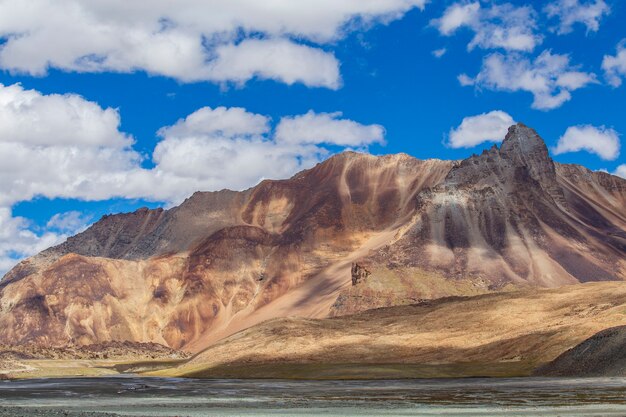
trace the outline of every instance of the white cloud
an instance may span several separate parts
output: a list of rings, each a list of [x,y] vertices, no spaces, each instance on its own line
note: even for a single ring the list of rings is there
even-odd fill
[[[198,190],[213,190],[225,187],[239,189],[249,187],[265,177],[286,177],[316,162],[329,153],[323,144],[352,147],[384,142],[384,129],[378,125],[366,126],[340,117],[340,113],[316,114],[311,111],[304,115],[282,118],[276,129],[276,138],[272,134],[270,119],[265,116],[248,112],[242,108],[202,108],[171,126],[164,127],[157,132],[160,138],[152,154],[153,169],[142,168],[142,158],[132,147],[133,139],[119,131],[119,115],[115,109],[102,109],[97,104],[75,95],[45,95],[33,90],[24,90],[20,85],[0,86],[0,120],[4,122],[0,129],[0,179],[0,207],[9,207],[19,201],[27,201],[36,196],[100,200],[116,197],[175,202]]]
[[[622,83],[622,77],[626,77],[626,38],[618,44],[616,54],[615,56],[605,55],[602,64],[602,68],[605,72],[605,76],[610,84],[615,87],[619,87]]]
[[[17,202],[30,200],[36,196],[90,200],[104,200],[115,197],[144,199],[177,203],[195,191],[210,191],[224,188],[243,189],[254,185],[264,178],[284,178],[313,165],[329,155],[331,145],[333,150],[357,147],[366,148],[370,143],[384,143],[384,129],[378,125],[364,125],[341,117],[340,113],[315,113],[311,111],[303,115],[285,117],[278,122],[274,132],[269,117],[249,112],[242,108],[201,108],[170,126],[163,127],[158,132],[159,140],[152,154],[153,168],[142,168],[142,157],[133,148],[133,138],[119,131],[120,119],[117,109],[106,109],[77,95],[46,95],[34,90],[26,90],[19,85],[5,86],[0,84],[0,166],[0,269],[6,269],[20,258],[37,252],[64,239],[66,235],[81,229],[89,220],[75,212],[61,213],[52,217],[42,232],[33,229],[24,218],[12,217],[10,208]]]
[[[21,217],[13,217],[10,209],[5,207],[0,207],[0,278],[21,258],[32,255],[46,248],[59,243],[64,240],[67,236],[48,231],[39,235],[29,229],[29,225],[27,220]]]
[[[53,216],[43,231],[34,231],[26,219],[12,216],[10,207],[17,202],[29,200],[36,196],[95,199],[106,198],[116,191],[102,186],[107,178],[138,169],[141,158],[132,148],[132,138],[118,131],[120,120],[116,109],[105,109],[76,95],[44,95],[34,90],[26,90],[18,84],[7,86],[0,84],[0,188],[0,276],[22,257],[31,255],[65,239],[66,234],[76,232],[81,227],[75,227],[82,217],[72,212]]]
[[[9,207],[16,202],[28,200],[38,195],[49,197],[99,198],[110,194],[110,190],[101,189],[96,185],[111,174],[128,171],[137,167],[142,159],[132,148],[133,139],[119,131],[120,118],[116,109],[105,109],[76,95],[44,95],[34,90],[26,90],[19,85],[5,86],[0,83],[0,158],[3,162],[0,166],[0,207]]]
[[[67,211],[69,212],[58,213],[52,216],[46,224],[46,229],[50,231],[56,231],[56,232],[73,234],[85,229],[89,225],[90,218],[82,213],[77,211]]]
[[[553,54],[547,50],[532,60],[516,53],[505,55],[496,52],[487,56],[484,60],[480,71],[476,77],[472,78],[464,74],[459,76],[459,82],[465,86],[473,85],[479,88],[510,92],[525,91],[532,93],[534,99],[531,107],[542,110],[547,110],[559,107],[571,98],[571,92],[597,81],[594,74],[580,71],[570,63],[570,59],[568,55]]]
[[[340,119],[340,113],[315,113],[311,111],[301,116],[284,117],[278,123],[273,134],[267,117],[248,112],[240,108],[202,108],[170,127],[163,128],[159,131],[162,141],[157,144],[153,154],[155,166],[149,173],[145,172],[131,176],[130,182],[138,184],[137,190],[149,191],[148,197],[159,200],[177,201],[198,190],[212,190],[224,188],[241,189],[251,186],[266,178],[286,178],[301,170],[310,167],[331,153],[324,145],[334,145],[342,147],[363,147],[376,142],[384,142],[384,129],[378,125],[363,125],[348,119]],[[155,185],[148,188],[142,184],[147,180]],[[133,187],[130,194],[138,193]]]
[[[450,130],[448,141],[448,145],[453,148],[468,148],[476,146],[484,142],[499,142],[503,140],[507,133],[509,127],[516,123],[509,114],[500,110],[491,111],[491,112],[464,118],[458,127]]]
[[[457,78],[461,86],[472,86],[475,84],[475,80],[467,75],[468,74],[460,74]]]
[[[588,32],[598,32],[602,17],[610,14],[610,7],[602,0],[597,0],[582,2],[579,0],[558,0],[552,2],[545,6],[544,10],[549,18],[556,18],[560,21],[556,33],[563,34],[572,32],[573,26],[577,23],[583,24],[586,28]]]
[[[342,114],[338,112],[334,113],[323,113],[317,114],[311,111],[303,115],[291,117],[284,117],[277,126],[275,136],[277,142],[283,144],[327,144],[352,147],[357,147],[371,144],[384,142],[384,128],[379,125],[362,125],[351,120],[341,119]]]
[[[216,58],[209,68],[208,75],[209,79],[222,82],[231,81],[241,84],[255,77],[280,81],[290,85],[299,82],[314,87],[325,87],[333,89],[339,88],[341,80],[339,69],[339,63],[333,54],[325,52],[320,49],[294,43],[285,39],[273,40],[264,40],[250,39],[235,45],[223,45],[216,49]]]
[[[118,112],[114,109],[103,109],[95,103],[87,101],[79,96],[70,94],[62,95],[55,94],[43,95],[33,90],[26,90],[19,84],[8,86],[0,85],[0,143],[19,143],[29,146],[39,146],[53,143],[57,146],[74,146],[83,147],[114,146],[123,147],[131,145],[132,141],[130,137],[119,132],[118,127],[120,122]]]
[[[474,36],[468,45],[469,51],[477,47],[484,49],[494,49],[499,48],[514,51],[531,51],[542,42],[542,36],[537,34],[536,11],[530,6],[515,6],[509,3],[499,4],[492,3],[488,7],[484,7],[478,2],[465,3],[457,2],[448,7],[441,18],[432,20],[431,24],[438,28],[440,33],[445,36],[453,35],[458,29],[465,27],[474,32]]]
[[[247,112],[244,108],[232,108],[220,107],[213,109],[208,107],[204,107],[194,112],[183,119],[178,120],[174,125],[161,128],[158,133],[161,137],[195,137],[205,135],[222,135],[227,137],[246,136],[259,136],[265,134],[269,129],[269,119],[264,116]]]
[[[441,58],[442,56],[446,54],[447,50],[446,48],[441,48],[432,51],[433,56],[437,58]]]
[[[442,17],[431,22],[433,24],[437,27],[442,35],[448,36],[453,34],[458,28],[465,26],[474,26],[480,21],[480,9],[481,7],[479,2],[474,2],[465,4],[457,3],[453,4],[446,9]]]
[[[148,172],[143,172],[133,178],[138,184],[138,190],[128,190],[132,193],[149,193],[148,197],[160,200],[177,201],[197,190],[212,190],[224,188],[242,189],[251,186],[266,177],[284,178],[318,161],[319,154],[326,152],[315,147],[291,146],[280,146],[270,136],[271,131],[268,117],[248,112],[241,108],[227,108],[221,107],[214,109],[205,107],[180,120],[174,125],[160,129],[159,134],[162,139],[157,145],[153,153],[154,168]],[[144,181],[153,182],[155,186],[153,191],[144,188]]]
[[[626,179],[626,164],[622,164],[618,166],[614,172],[613,175],[619,176]]]
[[[597,127],[589,125],[570,126],[566,131],[559,139],[557,145],[553,150],[556,155],[571,152],[585,151],[593,153],[606,160],[614,160],[619,156],[620,150],[620,143],[619,134],[614,130],[603,126]]]
[[[85,229],[91,219],[77,211],[59,213],[50,218],[43,230],[34,231],[28,220],[22,217],[13,217],[10,208],[0,207],[0,278],[22,258],[33,255],[49,247],[60,243],[68,237]]]
[[[6,41],[0,48],[0,68],[42,76],[51,68],[81,72],[128,72],[141,71],[174,78],[184,82],[205,80],[242,83],[254,77],[289,83],[300,82],[307,85],[335,88],[340,84],[338,64],[333,55],[317,47],[303,45],[302,40],[319,46],[330,44],[352,30],[376,23],[385,23],[398,18],[415,7],[423,8],[427,0],[280,0],[269,3],[252,0],[209,1],[197,0],[131,2],[120,0],[5,0],[0,3],[0,38]]]

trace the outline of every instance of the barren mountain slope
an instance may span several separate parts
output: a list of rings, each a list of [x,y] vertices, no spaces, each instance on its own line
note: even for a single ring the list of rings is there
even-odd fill
[[[416,215],[401,238],[358,261],[360,267],[366,271],[367,278],[357,285],[343,291],[333,309],[333,314],[344,314],[368,308],[412,302],[416,299],[440,297],[459,291],[496,290],[513,285],[551,287],[582,282],[626,279],[626,181],[606,173],[592,172],[580,166],[554,164],[543,141],[533,130],[521,125],[511,127],[500,149],[496,147],[456,164],[441,184],[418,195]]]
[[[626,181],[603,173],[594,173],[577,166],[554,166],[546,147],[533,130],[521,125],[512,126],[502,146],[457,163],[436,160],[420,161],[404,154],[379,157],[353,153],[340,154],[287,180],[265,181],[244,192],[197,193],[171,210],[146,210],[105,217],[82,233],[17,265],[0,283],[0,340],[14,343],[35,342],[56,345],[121,340],[162,343],[172,347],[198,351],[224,337],[267,319],[290,316],[319,318],[388,305],[408,304],[441,296],[478,294],[514,287],[559,285],[597,280],[623,280],[626,276]]]
[[[266,318],[292,314],[321,317],[326,316],[339,288],[350,282],[350,260],[387,242],[413,214],[415,197],[418,192],[442,181],[452,164],[444,161],[420,161],[406,155],[377,157],[345,152],[288,180],[266,181],[244,192],[197,193],[177,207],[167,211],[142,209],[133,213],[105,217],[84,232],[19,264],[0,282],[0,339],[18,343],[31,341],[56,345],[126,339],[158,342],[174,347],[195,348]]]
[[[387,377],[410,376],[410,365],[418,364],[416,377],[429,365],[455,376],[487,375],[499,369],[517,374],[528,374],[538,365],[549,361],[604,328],[626,323],[626,282],[599,282],[567,286],[556,289],[532,289],[475,296],[443,298],[416,305],[375,309],[353,315],[323,319],[287,318],[271,320],[233,335],[193,357],[180,367],[160,372],[160,375],[214,377],[263,377],[302,372],[302,377],[338,377],[355,365],[351,376],[366,378],[383,365],[406,365],[394,367]]]

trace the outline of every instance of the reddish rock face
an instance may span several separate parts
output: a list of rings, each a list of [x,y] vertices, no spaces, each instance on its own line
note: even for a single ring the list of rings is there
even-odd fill
[[[198,350],[227,335],[261,321],[282,316],[326,317],[385,305],[404,304],[435,297],[493,291],[512,286],[553,286],[591,280],[626,279],[626,180],[578,167],[553,164],[543,140],[531,129],[518,124],[512,127],[502,145],[460,162],[432,160],[421,161],[406,155],[374,156],[352,153],[342,153],[287,180],[264,181],[250,190],[197,193],[170,211],[141,209],[133,213],[105,217],[84,232],[17,265],[0,284],[0,340],[66,345],[119,340],[163,343],[172,347]],[[369,272],[352,285],[351,266],[354,262]]]

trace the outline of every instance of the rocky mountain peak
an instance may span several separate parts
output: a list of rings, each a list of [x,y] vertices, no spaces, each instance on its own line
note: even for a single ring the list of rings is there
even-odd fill
[[[482,186],[493,186],[517,189],[522,185],[534,187],[533,182],[537,182],[541,188],[558,204],[564,207],[565,201],[562,191],[558,185],[555,165],[550,156],[545,141],[533,130],[520,122],[510,127],[499,149],[495,144],[492,148],[484,150],[481,155],[474,155],[458,163],[449,173],[446,180],[446,186],[454,188],[460,186],[474,187],[478,184]]]
[[[521,123],[519,123],[510,127],[500,149],[500,155],[504,158],[510,160],[516,166],[524,166],[528,168],[532,177],[541,182],[542,179],[554,179],[556,175],[553,161],[549,155],[548,149],[543,139],[538,135],[534,129],[528,127]]]
[[[548,155],[547,148],[543,139],[539,136],[535,130],[521,123],[517,123],[517,124],[510,126],[501,146],[501,152],[505,154],[510,154],[516,152],[528,152],[541,151]]]
[[[555,164],[551,158],[547,147],[544,141],[537,133],[534,129],[528,127],[522,123],[517,123],[509,128],[508,132],[500,148],[500,156],[504,159],[510,161],[515,168],[524,168],[530,177],[537,181],[546,192],[559,204],[566,204],[561,189],[557,184]]]

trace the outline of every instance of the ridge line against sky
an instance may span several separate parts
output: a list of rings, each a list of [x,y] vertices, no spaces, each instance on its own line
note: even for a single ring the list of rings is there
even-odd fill
[[[107,212],[128,211],[143,205],[175,204],[194,191],[250,187],[264,178],[285,178],[335,153],[351,149],[376,153],[404,152],[423,158],[459,159],[503,139],[509,125],[519,120],[539,130],[557,161],[576,163],[626,177],[626,165],[621,150],[621,134],[626,131],[623,109],[626,102],[626,34],[621,23],[626,19],[626,5],[616,0],[555,0],[542,3],[510,1],[344,0],[274,1],[271,8],[253,0],[207,1],[195,0],[138,2],[58,0],[0,0],[0,275],[21,259],[59,242]]]

